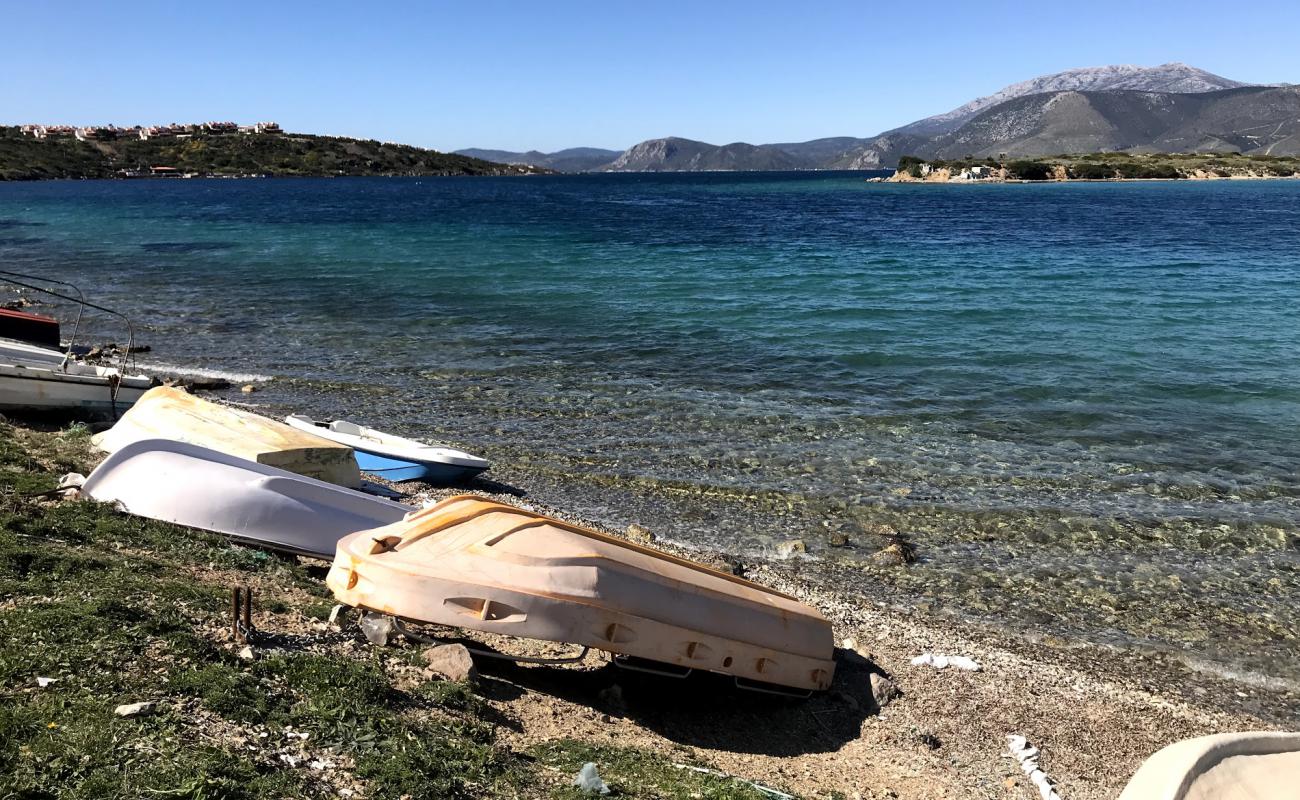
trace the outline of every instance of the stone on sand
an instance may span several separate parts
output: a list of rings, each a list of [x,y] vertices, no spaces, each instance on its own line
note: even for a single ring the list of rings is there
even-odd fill
[[[448,680],[461,682],[474,681],[477,677],[477,671],[471,655],[465,646],[458,644],[445,644],[432,647],[424,651],[424,657],[430,668],[435,672]]]

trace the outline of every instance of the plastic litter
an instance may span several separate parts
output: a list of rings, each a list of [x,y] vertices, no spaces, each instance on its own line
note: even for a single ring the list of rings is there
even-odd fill
[[[1039,768],[1037,760],[1039,753],[1038,749],[1029,744],[1027,738],[1021,735],[1006,735],[1008,749],[1013,758],[1017,760],[1022,770],[1027,777],[1038,789],[1042,800],[1061,800],[1047,775]]]
[[[945,669],[951,667],[962,670],[977,672],[982,670],[982,666],[971,658],[963,656],[948,656],[925,653],[910,660],[912,666],[920,666],[927,665],[939,669]]]
[[[44,688],[48,687],[51,683],[57,682],[58,679],[54,678],[44,677],[37,677],[36,680],[39,688]]]
[[[119,705],[115,709],[115,714],[120,717],[133,717],[145,715],[150,713],[154,707],[155,703],[150,701]]]
[[[366,639],[372,644],[386,647],[395,630],[395,621],[393,617],[373,612],[364,612],[359,619],[359,625]]]
[[[348,607],[342,604],[335,604],[332,608],[328,620],[329,625],[337,626],[341,615],[346,613]]]
[[[582,791],[604,795],[609,793],[609,788],[599,775],[595,764],[587,761],[581,768],[570,785],[578,787]]]

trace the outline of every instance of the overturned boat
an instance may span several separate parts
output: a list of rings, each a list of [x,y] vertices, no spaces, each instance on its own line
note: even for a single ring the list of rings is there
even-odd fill
[[[346,604],[417,621],[593,647],[683,672],[698,669],[734,676],[743,687],[809,691],[829,688],[834,672],[831,624],[812,608],[784,594],[683,559],[512,506],[473,496],[455,496],[384,527],[358,532],[341,539],[327,582],[337,599]]]
[[[319,422],[305,415],[295,414],[285,418],[288,425],[352,448],[360,470],[395,481],[420,480],[432,483],[451,483],[468,479],[486,470],[490,463],[472,454],[444,446],[430,445],[345,421]]]
[[[189,443],[158,439],[144,439],[123,445],[92,471],[80,487],[83,497],[118,504],[130,514],[224,534],[237,540],[296,554],[332,559],[339,539],[352,532],[395,523],[414,508]]]
[[[360,473],[350,448],[251,412],[205,400],[175,387],[162,386],[151,390],[109,430],[92,438],[93,444],[110,453],[134,442],[151,439],[166,439],[189,443],[251,461],[352,488],[360,486]]]
[[[1262,800],[1266,798],[1291,798],[1300,796],[1300,733],[1260,731],[1203,736],[1177,742],[1158,751],[1141,765],[1120,796],[1119,800]]]

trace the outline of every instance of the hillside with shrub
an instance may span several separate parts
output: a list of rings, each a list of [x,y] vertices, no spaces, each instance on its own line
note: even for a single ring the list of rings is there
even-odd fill
[[[132,174],[147,174],[156,167],[169,167],[178,172],[207,176],[384,176],[515,175],[547,171],[533,167],[501,164],[472,157],[377,141],[302,134],[255,134],[197,132],[191,136],[147,139],[129,138],[101,141],[83,141],[70,137],[39,139],[23,135],[19,127],[0,127],[0,180],[74,179],[126,177]]]

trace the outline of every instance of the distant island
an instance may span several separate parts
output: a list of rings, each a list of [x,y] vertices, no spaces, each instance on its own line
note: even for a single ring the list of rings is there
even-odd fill
[[[777,170],[869,170],[894,168],[906,154],[928,159],[1051,159],[1056,154],[1106,152],[1210,153],[1274,156],[1300,156],[1300,87],[1285,85],[1254,85],[1226,78],[1179,62],[1155,66],[1117,65],[1073,69],[1020,82],[945,112],[868,137],[838,136],[807,141],[764,144],[735,143],[720,145],[679,137],[647,139],[621,152],[594,148],[573,148],[553,153],[469,149],[456,152],[508,163],[529,164],[567,172],[661,172]]]
[[[81,128],[37,125],[0,127],[0,180],[172,177],[209,177],[522,175],[551,171],[537,166],[501,164],[467,156],[378,141],[282,132],[273,122],[246,126],[222,123],[120,128],[112,126]]]
[[[1187,154],[1102,152],[1077,155],[1063,154],[1047,158],[1025,159],[989,158],[971,158],[948,160],[903,156],[893,177],[872,179],[887,182],[966,183],[1014,182],[1019,181],[1196,180],[1300,177],[1300,156],[1243,155],[1236,153],[1209,153]]]

